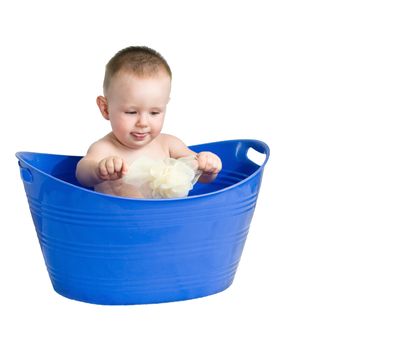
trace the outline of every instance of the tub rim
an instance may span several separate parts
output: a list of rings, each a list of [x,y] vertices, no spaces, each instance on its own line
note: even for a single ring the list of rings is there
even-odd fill
[[[73,187],[78,190],[85,191],[88,193],[101,196],[115,200],[128,200],[138,202],[155,202],[180,201],[191,200],[218,194],[231,190],[244,184],[260,174],[263,170],[269,159],[270,155],[270,148],[265,142],[255,139],[235,139],[231,140],[218,141],[188,146],[191,148],[206,145],[228,143],[248,143],[249,145],[246,152],[246,157],[249,149],[253,148],[260,153],[264,154],[265,158],[262,164],[260,165],[254,162],[248,158],[248,159],[259,167],[256,171],[244,179],[234,184],[218,190],[207,193],[201,194],[178,198],[134,198],[117,196],[94,191],[90,189],[67,182],[56,177],[31,165],[33,167],[40,173],[52,179],[68,186]],[[84,156],[72,155],[65,155],[39,152],[19,151],[14,154],[18,160],[19,165],[22,169],[21,161],[27,164],[27,161],[21,156],[25,153],[37,154],[67,157],[82,157]]]

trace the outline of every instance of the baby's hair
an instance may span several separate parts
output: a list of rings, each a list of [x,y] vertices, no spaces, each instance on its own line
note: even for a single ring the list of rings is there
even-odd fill
[[[131,46],[121,50],[114,55],[106,65],[105,76],[103,86],[104,92],[106,92],[112,78],[115,74],[122,70],[125,70],[141,76],[148,76],[156,74],[162,69],[168,74],[171,79],[172,75],[171,70],[163,56],[153,49],[143,46]]]

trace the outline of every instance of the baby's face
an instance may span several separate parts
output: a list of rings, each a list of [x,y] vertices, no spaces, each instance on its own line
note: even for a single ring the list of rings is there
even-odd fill
[[[164,72],[160,72],[153,76],[139,77],[133,73],[123,72],[119,72],[113,77],[106,93],[108,105],[108,119],[110,120],[113,132],[116,137],[124,146],[134,149],[138,149],[149,143],[160,134],[163,125],[167,104],[170,98],[171,78]]]

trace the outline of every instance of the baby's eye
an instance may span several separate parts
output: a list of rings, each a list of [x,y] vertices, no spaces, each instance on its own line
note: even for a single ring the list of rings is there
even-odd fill
[[[156,111],[152,111],[151,114],[152,116],[156,116],[160,114],[160,112]]]
[[[136,114],[136,111],[127,111],[124,113],[132,115]]]

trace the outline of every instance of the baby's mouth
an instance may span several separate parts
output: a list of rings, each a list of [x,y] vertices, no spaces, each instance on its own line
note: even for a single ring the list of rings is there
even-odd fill
[[[131,134],[134,138],[139,139],[140,139],[140,140],[145,138],[148,134],[148,133],[132,132]]]

